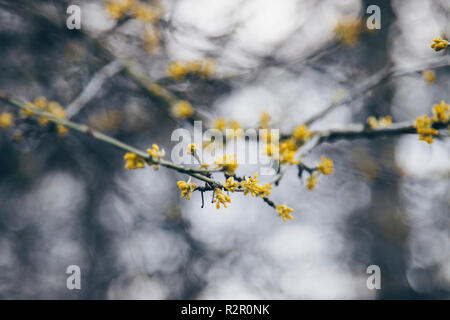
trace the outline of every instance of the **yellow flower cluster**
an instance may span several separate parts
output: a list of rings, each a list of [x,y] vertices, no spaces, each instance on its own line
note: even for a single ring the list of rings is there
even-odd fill
[[[242,128],[240,124],[237,120],[233,119],[232,119],[228,121],[224,118],[222,117],[217,117],[213,122],[213,128],[218,130],[225,134],[227,134],[236,138],[238,138],[242,133],[242,132],[238,130]],[[233,130],[231,132],[231,134],[229,130]],[[226,131],[228,130],[229,132]]]
[[[158,29],[154,27],[150,27],[152,28],[146,28],[146,29],[143,36],[144,47],[147,53],[151,54],[155,53],[155,48],[159,47],[160,41],[160,34]]]
[[[160,16],[160,11],[155,7],[150,6],[144,3],[133,0],[109,0],[106,4],[106,8],[108,12],[112,18],[118,20],[129,14],[133,17],[137,19],[141,20],[145,22],[152,23],[156,22]]]
[[[317,169],[316,167],[317,172],[310,175],[307,179],[307,186],[306,184],[307,189],[311,191],[315,189],[315,185],[319,182],[318,178],[319,174],[328,175],[334,172],[334,168],[332,160],[323,156],[321,158],[321,162],[317,165]]]
[[[226,174],[230,175],[234,175],[236,169],[237,169],[238,165],[237,161],[236,154],[226,154],[222,156],[219,156],[217,160],[213,161],[216,165],[217,166],[213,169],[217,169],[222,168]]]
[[[438,135],[438,131],[436,129],[432,128],[433,122],[433,120],[426,115],[425,114],[421,117],[418,117],[414,125],[419,135],[419,140],[424,141],[425,141],[430,144],[434,142],[434,137]]]
[[[164,150],[160,150],[159,146],[157,144],[153,144],[152,147],[152,148],[147,149],[148,154],[149,154],[153,161],[158,162],[165,155],[165,151]],[[154,169],[156,170],[160,167],[159,166],[158,164],[153,164]]]
[[[14,117],[11,113],[7,112],[4,112],[0,114],[0,127],[4,129],[7,129],[11,127],[14,123]]]
[[[434,37],[433,42],[430,47],[436,51],[439,51],[447,48],[449,44],[450,43],[446,40],[439,38],[435,38]]]
[[[106,8],[108,12],[112,18],[117,20],[123,17],[131,8],[134,4],[134,0],[111,0],[106,2]]]
[[[311,191],[315,189],[315,185],[319,182],[317,178],[318,178],[318,174],[312,174],[308,177],[307,182],[307,189]]]
[[[430,144],[434,142],[434,137],[438,135],[438,131],[433,127],[433,123],[448,123],[450,118],[450,107],[443,100],[438,104],[433,105],[432,112],[432,118],[431,118],[424,114],[422,117],[418,117],[414,125],[419,136],[419,140],[424,141]]]
[[[124,160],[126,160],[125,167],[125,169],[131,170],[136,169],[140,169],[145,167],[145,161],[141,156],[140,158],[137,154],[130,152],[129,152],[124,155]]]
[[[156,8],[141,2],[137,2],[132,5],[130,9],[132,14],[134,18],[141,20],[148,23],[154,23],[159,19],[160,15],[160,11]]]
[[[433,109],[432,110],[433,116],[432,118],[434,122],[438,122],[445,123],[449,122],[450,114],[449,108],[450,110],[450,108],[448,104],[447,105],[443,99],[439,104],[437,104],[433,105]]]
[[[338,22],[334,29],[334,31],[339,40],[345,45],[350,46],[355,46],[358,41],[362,27],[362,23],[360,19],[354,18],[349,18],[351,19],[346,19]]]
[[[33,116],[33,109],[37,108],[38,109],[46,112],[55,117],[62,119],[67,119],[67,115],[63,107],[57,102],[52,101],[48,101],[44,96],[35,97],[34,104],[28,103],[27,105],[28,109],[21,109],[21,115],[25,117]],[[68,133],[68,129],[64,125],[57,124],[56,126],[57,132],[59,136],[64,136]],[[44,127],[48,124],[50,120],[44,116],[40,116],[37,120],[39,124]]]
[[[434,83],[436,79],[436,75],[434,71],[427,69],[429,70],[424,70],[422,73],[422,75],[424,79],[427,83]]]
[[[192,117],[194,113],[194,110],[192,106],[189,102],[185,100],[181,100],[176,103],[172,106],[172,112],[175,117],[182,119],[188,119]]]
[[[215,68],[215,62],[213,58],[208,58],[203,61],[199,60],[190,61],[186,62],[180,61],[174,61],[170,63],[167,69],[167,72],[170,77],[176,80],[183,80],[186,76],[191,75],[195,75],[199,76],[203,78],[210,78],[214,74]]]
[[[187,182],[183,181],[178,181],[177,184],[179,188],[181,191],[181,197],[187,199],[185,200],[190,200],[191,195],[194,191],[196,187],[196,185],[195,183],[190,181],[190,178]]]
[[[303,124],[298,126],[293,130],[292,137],[297,141],[305,143],[313,134],[307,127],[305,124]]]
[[[222,204],[226,209],[227,207],[226,203],[231,203],[231,200],[229,196],[223,193],[221,189],[217,188],[216,188],[214,192],[214,198],[213,203],[216,203],[216,208],[219,209],[220,209],[220,204]]]
[[[334,172],[333,162],[331,159],[327,158],[324,156],[321,157],[321,162],[318,164],[317,169],[319,173],[326,175],[328,175]]]
[[[244,195],[246,195],[250,193],[252,196],[259,196],[264,198],[270,195],[272,187],[270,184],[265,184],[264,186],[258,185],[259,180],[257,179],[258,175],[257,173],[252,177],[246,177],[246,179],[241,182],[241,186],[244,190]]]
[[[238,181],[235,181],[233,177],[229,177],[226,181],[223,186],[224,188],[225,189],[229,191],[234,192],[237,187],[238,189],[240,185]]]
[[[282,205],[277,205],[275,206],[279,216],[281,216],[284,222],[288,221],[286,219],[293,220],[293,216],[289,213],[293,212],[293,209],[288,207],[284,204]]]
[[[367,123],[369,126],[369,127],[373,129],[379,127],[389,127],[392,123],[392,117],[388,115],[389,116],[381,117],[378,119],[372,116],[371,116],[367,119]]]

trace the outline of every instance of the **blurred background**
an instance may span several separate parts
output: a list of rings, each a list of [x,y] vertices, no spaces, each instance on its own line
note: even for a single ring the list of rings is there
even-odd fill
[[[228,209],[217,210],[208,200],[202,209],[199,192],[189,201],[180,198],[176,181],[188,178],[169,169],[125,171],[122,151],[72,131],[60,138],[50,126],[44,128],[20,118],[12,128],[0,130],[0,299],[435,299],[450,298],[450,179],[450,141],[441,139],[428,146],[415,135],[384,139],[343,141],[323,144],[304,160],[313,165],[324,155],[334,160],[335,174],[323,178],[315,191],[307,191],[294,166],[288,169],[279,187],[274,188],[271,197],[277,203],[286,203],[294,209],[294,220],[285,223],[262,201],[234,195]],[[0,88],[29,101],[40,95],[71,108],[73,120],[87,124],[144,150],[154,142],[168,150],[174,147],[169,135],[179,126],[192,130],[189,124],[176,118],[160,100],[149,97],[130,69],[146,80],[153,79],[174,96],[191,101],[196,111],[211,120],[218,117],[237,120],[244,127],[256,127],[263,111],[271,115],[273,127],[287,133],[389,64],[403,69],[434,61],[449,53],[437,53],[429,48],[432,38],[450,36],[450,0],[371,1],[291,0],[162,0],[158,2],[140,0],[160,13],[151,24],[136,18],[114,19],[106,1],[0,0]],[[433,82],[419,71],[391,78],[311,125],[314,130],[355,123],[364,123],[368,116],[392,115],[394,121],[414,120],[442,100],[450,101],[450,67],[435,68]],[[167,66],[174,61],[202,60],[208,58],[216,61],[213,78],[190,77],[180,82],[167,76]],[[70,264],[81,267],[81,290],[67,290],[65,270]],[[81,7],[81,30],[68,30],[66,9],[71,3]],[[378,5],[381,10],[381,30],[366,30],[367,6]],[[368,290],[366,268],[373,263],[381,268],[381,290]],[[360,21],[362,26],[343,38],[336,27],[348,21]],[[78,98],[92,79],[98,79],[88,99]],[[15,112],[12,107],[0,103],[0,112]],[[255,173],[238,167],[238,175]]]

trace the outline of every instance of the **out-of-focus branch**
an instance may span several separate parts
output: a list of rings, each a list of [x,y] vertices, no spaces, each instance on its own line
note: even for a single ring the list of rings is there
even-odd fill
[[[73,101],[66,107],[66,111],[68,118],[71,118],[80,112],[88,102],[94,98],[103,85],[105,81],[112,77],[116,74],[120,72],[123,68],[122,64],[117,60],[113,60],[98,71],[92,78],[86,86],[74,101]]]
[[[373,89],[383,83],[387,79],[417,72],[424,71],[422,70],[437,68],[450,66],[450,57],[446,56],[438,60],[434,60],[431,62],[412,67],[402,68],[386,66],[374,74],[359,86],[356,87],[352,90],[341,100],[330,105],[304,122],[305,124],[310,125],[320,119],[321,119],[332,111],[341,106],[350,103],[358,97],[366,93],[370,90]]]

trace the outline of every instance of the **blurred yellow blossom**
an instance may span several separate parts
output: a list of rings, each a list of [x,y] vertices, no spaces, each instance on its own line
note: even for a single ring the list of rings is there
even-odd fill
[[[147,4],[140,2],[135,2],[130,8],[130,10],[132,14],[135,18],[143,21],[149,23],[153,23],[157,21],[159,19],[160,15],[158,8],[153,7]]]
[[[173,113],[175,117],[182,119],[187,119],[193,116],[194,112],[194,110],[192,106],[189,102],[185,100],[181,100],[173,105],[172,109],[172,113]]]
[[[434,83],[436,78],[436,75],[434,71],[427,69],[429,70],[424,70],[422,73],[422,75],[424,79],[427,83]]]
[[[130,152],[129,152],[124,155],[124,160],[126,160],[125,167],[126,169],[130,170],[144,168],[145,166],[145,161],[141,156],[140,158],[137,154]]]
[[[294,128],[292,135],[295,140],[301,142],[306,142],[313,134],[312,132],[308,130],[307,125],[306,127],[305,123]]]
[[[143,38],[144,46],[145,49],[148,54],[152,54],[155,53],[155,49],[159,47],[160,41],[160,34],[157,28],[146,28]]]
[[[449,110],[450,108],[448,104],[447,105],[443,99],[439,104],[434,104],[432,110],[433,114],[433,118],[432,118],[434,122],[440,122],[444,123],[449,122],[450,113]]]
[[[213,128],[217,129],[223,132],[225,132],[226,126],[227,128],[227,123],[226,119],[222,117],[219,117],[215,119],[213,123]]]
[[[392,123],[392,117],[388,115],[389,116],[381,117],[378,119],[373,116],[371,116],[367,119],[367,123],[369,126],[369,127],[373,129],[379,127],[389,127]]]
[[[7,129],[11,127],[14,123],[14,117],[11,113],[7,112],[4,112],[0,114],[0,127],[4,129]]]
[[[307,179],[307,189],[311,191],[315,189],[315,186],[318,182],[318,178],[317,180],[318,175],[316,174],[311,174]]]
[[[271,116],[266,112],[264,111],[261,115],[259,124],[260,128],[266,129],[270,128],[269,124],[271,120]]]
[[[334,170],[333,166],[333,162],[332,160],[327,158],[324,156],[321,157],[321,161],[318,165],[317,168],[318,172],[323,174],[326,175],[332,174]]]
[[[334,29],[335,34],[342,43],[348,46],[355,46],[358,41],[360,34],[362,30],[362,23],[360,19],[356,18],[348,18],[338,22]]]
[[[135,0],[108,0],[106,4],[106,8],[109,14],[112,18],[117,20],[121,18],[131,9],[134,4]]]
[[[288,220],[286,219],[293,220],[293,216],[289,213],[293,212],[293,209],[288,207],[284,204],[282,205],[277,205],[275,206],[279,216],[282,217],[283,221],[285,222]]]
[[[215,69],[215,60],[211,58],[207,58],[204,60],[193,60],[185,62],[181,61],[174,61],[170,63],[167,69],[167,72],[169,76],[176,80],[180,80],[184,79],[187,75],[191,74],[193,75],[197,75],[204,78],[209,78],[213,76]]]
[[[237,161],[236,154],[226,154],[222,156],[219,156],[217,160],[213,161],[217,166],[213,169],[223,168],[225,173],[229,175],[234,175],[236,168],[237,170],[238,165]]]

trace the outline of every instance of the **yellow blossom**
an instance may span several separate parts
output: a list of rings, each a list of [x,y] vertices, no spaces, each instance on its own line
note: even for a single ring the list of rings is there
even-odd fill
[[[165,152],[164,150],[160,150],[159,146],[157,144],[153,144],[151,149],[147,149],[148,154],[149,154],[154,162],[156,162],[160,161],[163,156],[164,158]],[[160,167],[159,166],[158,164],[153,164],[154,169],[156,170]]]
[[[311,174],[307,179],[307,189],[311,191],[315,189],[315,186],[318,182],[318,178],[317,180],[318,175],[316,174]]]
[[[313,134],[312,132],[308,130],[307,125],[306,127],[305,123],[294,128],[292,135],[295,140],[301,142],[306,142]]]
[[[34,105],[28,102],[26,104],[27,109],[21,109],[20,111],[20,115],[26,118],[29,117],[30,117],[34,114],[33,110],[35,107]]]
[[[206,163],[202,163],[200,166],[201,169],[207,169],[210,165]]]
[[[155,49],[159,46],[160,40],[160,36],[159,32],[156,28],[152,28],[150,29],[146,29],[146,30],[143,37],[144,47],[147,53],[152,55],[155,51]]]
[[[42,96],[37,96],[34,101],[34,105],[40,109],[46,109],[48,105],[48,101],[47,101],[46,97]]]
[[[424,141],[425,141],[430,144],[434,141],[434,137],[438,135],[438,131],[436,129],[432,128],[433,122],[431,118],[424,114],[422,117],[418,117],[414,125],[419,135],[419,140]]]
[[[145,161],[141,156],[140,158],[137,154],[130,152],[129,152],[124,155],[124,160],[126,160],[125,168],[130,170],[134,169],[138,169],[146,167],[145,166]]]
[[[191,143],[193,144],[189,144],[187,148],[188,152],[188,154],[193,155],[194,155],[198,147],[196,146],[198,145]]]
[[[227,122],[224,117],[220,117],[216,119],[215,119],[213,123],[213,127],[216,129],[221,130],[219,131],[225,132],[225,130],[227,126]]]
[[[295,140],[293,139],[285,139],[280,142],[279,151],[279,158],[280,164],[284,164],[288,163],[292,165],[300,163],[299,162],[299,161],[295,159],[295,154],[298,148],[298,146]],[[272,150],[275,151],[277,150]]]
[[[57,125],[57,134],[61,137],[66,136],[69,130],[69,129],[62,125]]]
[[[221,189],[217,188],[216,188],[214,192],[214,198],[213,203],[216,203],[216,208],[219,209],[220,209],[220,204],[222,204],[226,209],[227,207],[226,203],[231,203],[231,200],[229,196],[223,193]]]
[[[194,110],[192,106],[189,102],[185,100],[181,100],[173,105],[172,110],[173,113],[175,117],[183,119],[187,119],[193,116],[194,112]]]
[[[167,72],[169,76],[176,80],[180,80],[184,79],[187,75],[195,75],[199,76],[203,78],[210,78],[213,74],[215,70],[215,62],[213,58],[208,58],[203,61],[201,60],[193,60],[186,62],[178,61],[174,61],[170,63],[168,67]]]
[[[388,115],[389,116],[381,117],[378,119],[374,118],[376,117],[370,116],[367,120],[367,124],[368,122],[369,127],[373,129],[379,127],[389,127],[392,123],[392,117]]]
[[[181,191],[181,197],[187,199],[185,200],[190,200],[191,196],[191,194],[195,191],[196,185],[194,182],[190,182],[190,177],[189,180],[187,182],[183,181],[178,181],[177,184],[178,186]]]
[[[226,154],[222,156],[219,156],[217,160],[213,161],[217,166],[213,169],[223,168],[225,173],[229,175],[234,175],[235,170],[237,169],[238,165],[236,157],[236,154]]]
[[[159,19],[160,13],[157,9],[153,7],[143,3],[138,2],[131,6],[131,12],[135,18],[136,18],[145,22],[152,23],[153,23]]]
[[[433,105],[433,110],[432,108],[433,116],[433,121],[436,122],[440,122],[444,123],[449,122],[450,113],[449,110],[450,108],[448,104],[447,105],[443,99],[439,104],[437,104]]]
[[[4,129],[7,129],[11,127],[14,123],[14,117],[11,113],[7,112],[4,112],[0,114],[0,127]]]
[[[223,186],[226,190],[233,192],[235,191],[235,189],[239,187],[239,182],[235,181],[233,177],[229,177],[226,182]]]
[[[279,157],[279,149],[275,144],[271,143],[267,145],[266,146],[266,154],[271,157],[275,159],[278,159]]]
[[[448,47],[449,42],[446,40],[439,38],[435,38],[434,37],[433,42],[430,47],[436,51],[439,51],[444,49]]]
[[[236,120],[233,119],[229,121],[228,129],[229,129],[233,130],[231,135],[229,136],[232,136],[236,138],[239,137],[242,132],[241,130],[240,132],[241,127],[240,123]]]
[[[293,212],[293,209],[288,207],[284,204],[282,205],[277,205],[275,206],[279,216],[282,217],[283,221],[285,222],[288,220],[286,219],[293,220],[293,216],[289,213]]]
[[[327,158],[324,156],[321,157],[321,161],[318,165],[317,168],[318,172],[323,174],[326,175],[332,174],[334,170],[333,166],[333,162],[332,160]]]
[[[252,177],[246,177],[246,179],[241,182],[241,186],[244,190],[244,196],[250,193],[253,197],[254,196],[266,197],[270,195],[272,187],[270,184],[266,184],[262,186],[257,183],[259,182],[257,173]]]
[[[338,22],[334,30],[336,35],[342,43],[348,46],[354,46],[358,41],[359,37],[362,27],[362,23],[360,19],[354,18],[350,18]]]
[[[429,70],[424,70],[422,73],[422,75],[424,79],[427,83],[434,83],[436,78],[436,75],[434,71],[427,69]]]
[[[180,80],[184,78],[187,75],[188,71],[187,66],[183,63],[179,61],[174,61],[170,63],[168,67],[167,72],[169,76],[176,80]]]
[[[266,129],[270,128],[269,123],[271,121],[271,117],[267,112],[263,112],[261,115],[260,121],[259,124],[260,128]]]
[[[282,152],[281,151],[279,156],[280,164],[284,164],[289,163],[290,165],[294,165],[299,163],[299,161],[297,160],[295,160],[295,151],[290,150],[286,150]]]
[[[130,10],[134,3],[134,0],[109,0],[106,4],[106,8],[108,12],[112,18],[117,20],[121,18]]]

